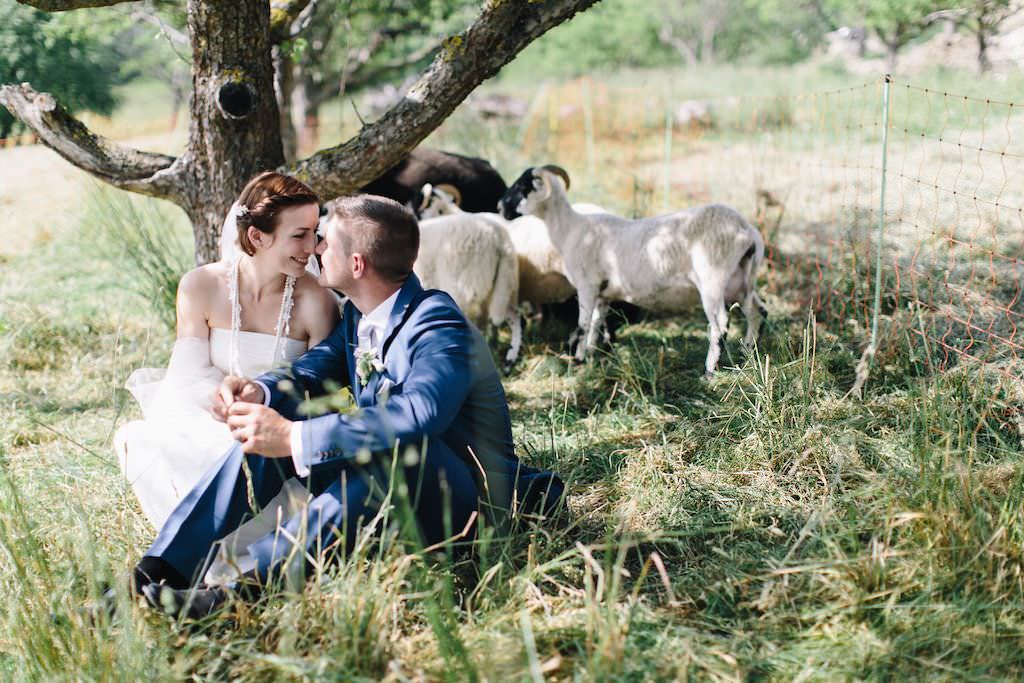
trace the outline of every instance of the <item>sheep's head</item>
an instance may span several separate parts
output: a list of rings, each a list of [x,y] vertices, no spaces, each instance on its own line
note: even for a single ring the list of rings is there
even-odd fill
[[[458,212],[462,200],[461,193],[456,186],[449,184],[439,184],[435,186],[430,183],[426,183],[420,188],[420,201],[415,205],[414,210],[418,219],[426,219]]]
[[[422,219],[457,213],[461,204],[461,194],[456,186],[448,184],[433,185],[427,182],[421,189],[421,201],[416,208],[417,218]]]
[[[570,186],[568,173],[559,166],[551,165],[544,166],[528,168],[508,189],[499,202],[499,211],[506,219],[511,220],[521,215],[534,213],[539,205],[551,196],[555,184],[564,183],[564,187],[558,186],[563,193]]]

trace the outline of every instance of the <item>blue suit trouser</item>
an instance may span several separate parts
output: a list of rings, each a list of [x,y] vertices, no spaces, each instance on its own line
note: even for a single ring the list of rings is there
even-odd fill
[[[343,540],[346,553],[352,549],[360,529],[375,518],[391,489],[391,505],[406,507],[413,512],[422,543],[435,544],[463,530],[477,509],[478,491],[469,467],[442,441],[428,440],[425,455],[414,464],[393,466],[402,477],[392,477],[393,461],[391,454],[375,454],[365,466],[343,458],[314,465],[303,482],[313,496],[304,513],[282,521],[277,532],[266,535],[248,547],[257,562],[257,573],[263,579],[289,557],[319,556],[326,548],[338,548]],[[182,575],[197,583],[212,559],[214,544],[240,526],[275,497],[286,480],[297,477],[291,459],[244,454],[239,443],[234,445],[219,459],[174,510],[145,555],[162,558]]]

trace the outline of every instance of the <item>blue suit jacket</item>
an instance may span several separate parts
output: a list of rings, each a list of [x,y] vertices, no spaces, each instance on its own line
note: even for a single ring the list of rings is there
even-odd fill
[[[514,502],[527,511],[549,510],[563,494],[563,483],[553,474],[523,466],[515,456],[507,400],[491,355],[481,333],[469,323],[448,293],[424,290],[416,276],[412,274],[400,290],[385,331],[384,373],[375,373],[365,387],[360,387],[355,374],[356,329],[361,315],[351,302],[346,304],[341,322],[329,336],[294,362],[290,373],[272,372],[257,378],[270,390],[270,406],[293,420],[297,418],[298,395],[322,396],[326,380],[351,387],[361,409],[358,415],[327,414],[302,421],[303,452],[313,454],[312,465],[337,458],[354,459],[360,450],[390,452],[397,444],[419,446],[428,438],[441,440],[479,476],[486,476],[486,482],[478,481],[481,492],[486,487],[491,503],[507,510]],[[288,393],[278,390],[278,383],[287,376],[296,387]],[[384,384],[388,386],[388,398],[380,402],[378,392]]]

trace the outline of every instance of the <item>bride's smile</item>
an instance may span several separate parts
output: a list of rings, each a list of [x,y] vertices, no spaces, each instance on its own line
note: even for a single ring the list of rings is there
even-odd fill
[[[259,243],[255,257],[267,262],[281,271],[297,278],[302,276],[315,248],[315,233],[319,219],[319,208],[315,203],[283,208],[276,217],[276,228],[271,236],[263,234],[256,236]]]

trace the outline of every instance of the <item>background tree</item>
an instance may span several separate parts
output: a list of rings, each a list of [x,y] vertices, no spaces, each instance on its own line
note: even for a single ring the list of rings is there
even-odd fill
[[[919,37],[933,22],[932,13],[943,8],[943,4],[937,0],[868,0],[865,7],[865,25],[874,32],[886,47],[887,67],[891,72],[896,66],[899,52],[905,45]]]
[[[310,6],[308,25],[297,38],[281,45],[275,58],[275,70],[278,81],[277,93],[282,114],[282,134],[286,158],[293,158],[297,147],[309,149],[317,145],[320,110],[325,103],[339,98],[349,91],[410,77],[423,68],[437,52],[444,38],[470,22],[478,10],[479,2],[471,0],[322,0]]]
[[[682,3],[671,0],[656,0],[649,5],[657,22],[657,35],[659,40],[673,48],[684,60],[688,67],[693,68],[699,64],[708,65],[715,63],[716,38],[721,30],[729,23],[737,20],[744,9],[744,0],[702,0],[692,3]]]
[[[117,102],[113,87],[123,80],[126,74],[121,69],[123,53],[116,35],[99,30],[97,26],[66,16],[53,16],[39,10],[19,5],[13,0],[0,0],[0,76],[1,82],[18,83],[25,81],[42,82],[73,111],[87,110],[106,115],[112,112]],[[6,138],[15,128],[18,122],[5,110],[0,109],[0,138]]]
[[[963,27],[975,37],[978,50],[977,54],[979,72],[984,73],[990,70],[991,64],[988,54],[988,49],[1004,20],[1018,11],[1021,7],[1010,0],[970,0],[962,6],[963,13],[959,23]]]
[[[187,0],[187,25],[192,54],[189,140],[185,151],[177,157],[126,148],[91,132],[49,93],[38,92],[29,84],[0,85],[0,102],[65,159],[116,187],[173,201],[184,210],[192,222],[197,264],[217,259],[219,229],[225,213],[245,181],[261,169],[277,168],[310,183],[326,199],[350,193],[382,173],[435,129],[482,81],[490,77],[535,39],[598,0],[546,0],[542,2],[488,0],[470,27],[445,39],[437,55],[404,97],[377,120],[365,125],[351,140],[285,165],[272,61],[272,47],[297,37],[294,32],[311,0]],[[18,0],[42,10],[61,11],[119,4],[123,0]]]

